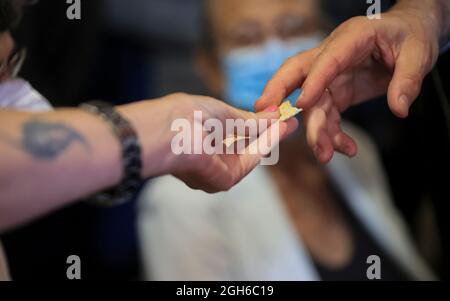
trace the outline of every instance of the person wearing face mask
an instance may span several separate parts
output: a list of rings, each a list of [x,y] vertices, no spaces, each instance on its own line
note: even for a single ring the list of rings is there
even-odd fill
[[[327,168],[320,167],[309,150],[304,136],[300,133],[280,145],[280,160],[277,166],[260,167],[230,191],[214,195],[191,190],[172,176],[161,178],[148,185],[140,196],[139,228],[146,279],[162,280],[367,280],[367,260],[370,255],[378,255],[382,263],[382,280],[434,280],[433,274],[417,253],[401,218],[392,203],[376,150],[366,135],[356,128],[348,126],[348,130],[360,141],[360,154],[352,160],[337,155]],[[272,74],[284,60],[297,52],[317,45],[328,28],[316,0],[214,0],[205,2],[205,33],[202,48],[197,59],[199,71],[213,95],[222,95],[232,105],[250,110]],[[289,99],[295,101],[299,91]]]
[[[268,39],[258,46],[250,45],[246,47],[234,49],[222,55],[221,62],[225,78],[225,98],[230,104],[252,111],[254,107],[253,99],[257,99],[264,88],[265,84],[282,64],[287,59],[295,54],[312,48],[319,44],[324,36],[319,32],[315,32],[302,37],[290,39],[289,41],[284,41],[279,38],[272,38]],[[300,96],[300,90],[297,90],[286,98],[293,102]]]

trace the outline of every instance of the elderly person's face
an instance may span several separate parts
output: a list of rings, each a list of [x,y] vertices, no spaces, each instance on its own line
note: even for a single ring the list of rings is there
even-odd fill
[[[275,38],[286,40],[303,36],[308,35],[318,30],[321,25],[320,10],[316,0],[212,0],[210,3],[210,13],[213,29],[212,31],[219,49],[226,51],[230,49],[261,44],[269,38]]]
[[[261,94],[266,83],[286,59],[300,52],[317,46],[321,41],[324,34],[324,22],[317,0],[205,0],[208,8],[209,26],[211,53],[215,54],[216,62],[216,72],[210,72],[204,77],[214,94],[220,95],[233,106],[252,111],[254,104]],[[298,90],[287,98],[294,101],[299,94]]]

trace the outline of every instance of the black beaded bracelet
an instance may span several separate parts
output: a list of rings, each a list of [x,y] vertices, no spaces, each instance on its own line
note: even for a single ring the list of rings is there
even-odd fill
[[[100,101],[93,101],[80,105],[80,108],[101,118],[109,124],[114,134],[118,139],[122,148],[123,179],[121,183],[113,189],[99,193],[91,198],[89,202],[100,206],[109,207],[121,205],[131,200],[142,183],[141,174],[142,167],[141,154],[141,149],[137,134],[130,122],[123,117],[108,103]]]

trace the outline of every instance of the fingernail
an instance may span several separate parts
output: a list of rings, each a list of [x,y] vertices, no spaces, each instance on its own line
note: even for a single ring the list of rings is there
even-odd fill
[[[274,105],[272,105],[268,107],[263,111],[266,112],[270,113],[278,111],[278,106]]]
[[[405,104],[409,107],[411,103],[408,97],[409,96],[407,96],[404,94],[400,96],[399,100],[400,102]]]
[[[409,108],[411,104],[411,102],[407,96],[403,94],[403,95],[400,96],[399,100],[400,104],[404,105],[406,109],[406,112],[404,113],[408,114],[409,112]]]
[[[354,148],[348,145],[346,146],[345,147],[345,154],[349,157],[354,157],[356,155],[353,149]]]

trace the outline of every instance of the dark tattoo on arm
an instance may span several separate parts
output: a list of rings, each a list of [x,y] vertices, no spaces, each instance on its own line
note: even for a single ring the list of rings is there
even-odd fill
[[[61,155],[74,143],[80,143],[87,149],[89,149],[88,144],[84,137],[72,128],[62,123],[56,122],[51,122],[38,119],[34,119],[24,123],[22,129],[23,138],[22,136],[21,146],[24,150],[35,158],[43,160],[51,160],[55,159]]]

